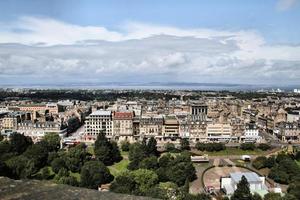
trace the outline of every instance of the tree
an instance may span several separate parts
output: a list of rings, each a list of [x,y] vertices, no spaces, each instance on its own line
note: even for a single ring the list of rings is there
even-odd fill
[[[31,138],[18,133],[14,133],[10,135],[10,139],[11,149],[12,151],[18,153],[16,154],[20,154],[24,152],[27,148],[33,144]]]
[[[145,146],[140,143],[135,143],[130,145],[129,155],[128,157],[130,161],[129,166],[128,164],[128,169],[133,170],[138,169],[139,163],[141,161],[145,158],[147,157],[146,150],[144,147]]]
[[[9,176],[10,174],[9,168],[7,167],[6,163],[0,160],[0,176]]]
[[[181,150],[184,150],[182,151],[186,150],[190,150],[190,146],[189,141],[187,138],[183,138],[183,140],[182,138],[180,142],[181,148]]]
[[[169,152],[173,152],[176,151],[175,145],[172,143],[169,142],[165,144],[164,147],[165,151]]]
[[[264,200],[282,200],[281,195],[278,193],[271,192],[267,193],[264,197]]]
[[[45,135],[41,142],[42,144],[46,146],[49,152],[56,151],[58,151],[60,148],[60,143],[61,139],[59,135],[55,133],[49,133]]]
[[[47,180],[50,176],[50,171],[48,167],[45,167],[41,169],[41,178]]]
[[[131,174],[133,175],[134,179],[134,180],[137,184],[137,186],[140,192],[143,194],[148,190],[154,186],[158,183],[158,178],[157,174],[153,171],[145,169],[137,169],[139,170],[132,171]]]
[[[96,141],[95,142],[95,147],[94,149],[95,155],[97,159],[98,160],[102,162],[106,165],[111,165],[115,162],[117,162],[121,160],[121,156],[117,145],[113,143],[109,142],[104,133],[100,133],[98,136]]]
[[[158,168],[158,166],[157,157],[153,156],[146,158],[142,160],[139,164],[139,168],[146,169],[150,169],[154,170]]]
[[[264,156],[260,156],[258,157],[252,162],[252,166],[256,169],[260,169],[265,168],[265,164],[266,164],[268,159]]]
[[[112,145],[111,149],[111,153],[113,157],[113,161],[116,162],[120,162],[122,159],[122,157],[118,146],[116,142],[112,141],[111,144]]]
[[[58,173],[60,169],[65,168],[67,168],[66,164],[64,159],[60,157],[56,158],[51,162],[51,165],[53,172]]]
[[[136,188],[136,183],[133,176],[129,173],[123,173],[125,174],[121,174],[115,178],[115,179],[112,183],[110,189],[112,191],[118,193],[133,194]]]
[[[34,162],[31,160],[22,155],[11,158],[6,163],[11,173],[12,177],[12,178],[17,179],[28,178],[30,177],[37,172],[37,170],[34,165]]]
[[[255,148],[255,144],[253,143],[243,143],[240,145],[240,149],[245,150],[254,150]]]
[[[159,154],[157,150],[157,142],[154,137],[151,137],[148,142],[147,145],[147,155],[150,156],[158,156]]]
[[[134,193],[134,192],[136,188],[136,183],[133,176],[129,173],[123,173],[125,174],[121,174],[115,178],[115,179],[112,183],[110,189],[112,191],[118,193],[130,194]]]
[[[300,199],[300,182],[299,180],[297,181],[291,182],[288,187],[287,192],[288,190],[288,193],[292,195],[298,199]]]
[[[186,200],[211,200],[211,196],[207,194],[202,193],[200,194],[195,194],[197,195],[190,194],[186,194],[185,198],[183,199]]]
[[[252,197],[252,200],[263,200],[261,196],[257,193],[254,193]]]
[[[39,169],[45,166],[47,162],[48,154],[48,152],[46,148],[42,145],[38,143],[36,144],[34,144],[27,148],[27,149],[23,154],[24,156],[33,161],[35,166]]]
[[[129,151],[130,143],[128,141],[124,141],[121,143],[121,147],[122,151],[128,152]]]
[[[258,145],[258,149],[260,149],[264,151],[266,151],[272,148],[271,147],[269,144],[261,143]]]
[[[67,133],[71,133],[75,131],[79,128],[81,124],[79,118],[77,117],[72,117],[68,120],[67,125],[68,123],[67,132]]]
[[[102,162],[98,161],[89,161],[85,163],[81,170],[81,175],[80,173],[81,180],[81,184],[84,188],[85,187],[93,189],[97,189],[101,184],[105,184],[111,182],[114,178],[110,173],[108,169]]]
[[[196,149],[200,151],[205,151],[206,149],[206,144],[204,143],[197,142],[195,146]]]
[[[247,200],[251,199],[252,196],[250,191],[250,187],[248,182],[245,176],[242,176],[240,181],[237,185],[237,189],[234,192],[231,198],[231,200]]]

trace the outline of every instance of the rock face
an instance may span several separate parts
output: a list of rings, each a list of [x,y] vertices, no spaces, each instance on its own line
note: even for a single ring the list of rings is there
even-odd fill
[[[13,180],[6,177],[0,177],[0,199],[3,200],[57,200],[55,199],[64,200],[81,200],[85,199],[92,200],[147,200],[154,200],[152,198],[135,196],[120,194],[113,193],[109,192],[101,192],[94,190],[64,185],[55,184],[51,182],[47,181],[31,180]]]

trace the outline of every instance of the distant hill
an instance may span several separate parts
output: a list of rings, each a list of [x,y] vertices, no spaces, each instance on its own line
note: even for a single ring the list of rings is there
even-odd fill
[[[99,192],[95,190],[88,189],[63,185],[55,184],[49,181],[29,180],[13,180],[6,177],[0,177],[0,199],[3,200],[57,200],[55,199],[64,200],[82,200],[86,199],[91,200],[153,200],[152,198],[135,196],[120,194],[113,193],[109,192]]]

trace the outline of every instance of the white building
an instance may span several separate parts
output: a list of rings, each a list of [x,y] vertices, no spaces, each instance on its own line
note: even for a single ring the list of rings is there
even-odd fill
[[[246,172],[244,173],[240,172],[236,172],[234,173],[230,173],[230,176],[228,177],[222,177],[221,180],[221,187],[227,195],[232,195],[237,188],[237,184],[241,181],[242,176],[245,176],[249,184],[251,193],[255,193],[256,192],[260,194],[264,194],[268,193],[268,189],[266,185],[265,184],[265,177],[261,176],[261,177],[256,174],[257,173],[251,172]]]
[[[246,142],[259,142],[257,141],[261,140],[261,136],[259,136],[259,130],[256,124],[254,123],[248,123],[248,125],[247,123],[244,131],[244,135],[240,137],[241,141]]]
[[[100,110],[96,110],[87,117],[85,123],[86,121],[85,128],[85,140],[88,141],[95,141],[98,135],[102,132],[104,132],[107,138],[111,138],[112,136],[113,131],[112,118],[112,112],[110,111]]]

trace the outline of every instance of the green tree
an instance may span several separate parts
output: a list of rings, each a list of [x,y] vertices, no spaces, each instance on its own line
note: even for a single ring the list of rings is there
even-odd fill
[[[196,149],[200,151],[205,151],[206,149],[206,144],[204,143],[197,142],[195,146]]]
[[[47,162],[48,154],[48,152],[46,148],[42,145],[38,143],[36,144],[34,144],[27,148],[27,149],[23,154],[24,156],[33,161],[35,166],[39,169],[45,166]]]
[[[253,159],[252,166],[256,169],[261,169],[266,167],[265,164],[266,164],[268,159],[264,156],[261,156],[257,157],[254,161]]]
[[[271,150],[271,146],[269,144],[261,143],[258,145],[258,149],[265,151],[269,150],[270,148]]]
[[[172,143],[169,142],[165,144],[164,147],[165,151],[169,152],[173,152],[176,151],[175,145]]]
[[[255,148],[255,144],[253,143],[243,143],[240,145],[240,149],[245,150],[254,150]]]
[[[37,170],[34,165],[34,162],[26,157],[22,155],[11,158],[6,163],[11,173],[12,178],[17,179],[29,178],[30,177],[37,172]]]
[[[254,193],[251,200],[263,200],[263,199],[258,193]]]
[[[282,200],[281,195],[278,193],[271,192],[269,193],[264,196],[264,200]]]
[[[181,149],[182,151],[186,150],[190,150],[190,146],[189,141],[187,138],[182,138],[184,139],[181,139],[180,143]]]
[[[147,145],[147,152],[148,156],[158,156],[159,154],[157,150],[157,142],[154,137],[151,137],[148,142]]]
[[[143,159],[147,157],[146,150],[142,144],[140,143],[135,143],[130,145],[129,156],[128,155],[130,162],[128,166],[128,169],[133,170],[138,169],[139,164]]]
[[[60,157],[56,158],[51,162],[51,165],[53,172],[57,173],[61,170],[59,169],[66,168],[67,170],[67,167],[64,159]]]
[[[153,156],[146,158],[142,160],[139,164],[139,168],[146,169],[150,169],[154,170],[158,168],[158,166],[157,157]]]
[[[245,176],[242,176],[240,181],[237,185],[237,189],[234,192],[231,198],[231,200],[250,200],[252,196],[250,190],[249,184]]]
[[[136,188],[136,184],[137,184],[134,179],[133,175],[132,175],[129,173],[124,173],[119,175],[118,175],[112,183],[110,189],[112,191],[118,193],[132,194],[135,193]]]
[[[300,199],[300,181],[298,180],[296,181],[294,181],[290,183],[287,190],[289,194],[293,195],[295,198]]]
[[[21,134],[17,133],[14,133],[10,135],[10,137],[11,151],[16,152],[18,154],[20,154],[24,152],[27,148],[33,144],[33,143],[30,137],[27,137]]]
[[[97,159],[98,160],[102,162],[106,165],[111,165],[115,162],[117,162],[121,160],[121,156],[117,145],[114,143],[109,142],[104,133],[100,133],[98,136],[96,142],[95,140],[95,145],[94,149],[95,155]]]
[[[130,143],[128,141],[124,141],[121,143],[121,147],[122,151],[128,152],[130,147]]]
[[[60,148],[60,143],[61,139],[59,135],[55,133],[49,133],[45,135],[41,142],[42,144],[46,146],[49,152],[56,151],[58,151]]]
[[[134,179],[135,182],[137,183],[139,191],[143,194],[148,190],[153,187],[158,183],[158,178],[157,174],[153,171],[145,169],[137,169],[139,170],[132,171],[131,174],[133,175]]]
[[[48,167],[45,167],[41,169],[41,178],[46,180],[49,179],[50,175],[50,171]]]
[[[85,163],[81,170],[81,175],[80,173],[81,180],[81,184],[84,188],[85,187],[93,189],[97,189],[101,184],[105,184],[111,182],[114,178],[110,173],[108,169],[102,162],[98,161],[89,161]]]

